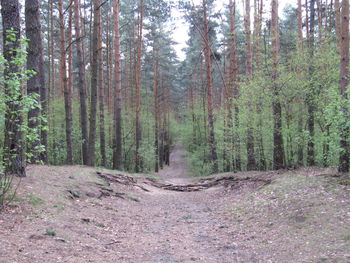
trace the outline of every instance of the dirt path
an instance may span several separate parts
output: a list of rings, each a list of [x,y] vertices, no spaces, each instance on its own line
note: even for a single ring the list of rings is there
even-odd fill
[[[137,178],[122,174],[120,178],[126,177],[132,183],[126,184],[104,180],[96,175],[96,169],[78,166],[55,167],[45,166],[29,166],[28,177],[23,179],[15,201],[0,216],[0,263],[88,263],[193,263],[264,263],[327,262],[348,263],[350,259],[349,251],[350,245],[350,181],[345,178],[334,177],[332,170],[309,168],[293,172],[282,171],[238,173],[215,178],[230,178],[239,180],[239,184],[229,185],[219,184],[202,191],[192,192],[181,192],[166,190],[158,186],[159,182],[166,184],[186,185],[198,182],[198,179],[188,177],[186,165],[186,157],[180,145],[176,145],[171,155],[170,166],[159,172],[159,177],[154,182],[143,176]],[[262,184],[255,180],[260,179],[274,179],[272,183],[261,188]],[[115,175],[116,171],[100,171]],[[255,179],[249,181],[247,177]]]
[[[54,262],[139,263],[176,263],[199,262],[207,263],[256,262],[254,257],[246,257],[234,242],[234,238],[228,229],[232,217],[227,206],[220,204],[222,188],[214,188],[197,192],[179,192],[165,190],[146,184],[147,192],[140,188],[111,183],[106,189],[113,189],[113,194],[100,198],[101,180],[95,176],[96,171],[90,168],[75,167],[55,167],[35,166],[28,171],[29,176],[24,180],[18,194],[20,203],[14,204],[13,208],[0,216],[0,237],[2,242],[0,246],[0,263]],[[186,158],[181,146],[177,145],[171,155],[170,166],[159,172],[159,182],[177,184],[188,184],[194,180],[187,177]]]
[[[187,168],[186,160],[186,156],[183,149],[182,145],[178,144],[176,144],[170,156],[170,165],[165,167],[165,168],[158,173],[162,180],[167,183],[178,184],[185,184],[189,183],[193,181],[193,179],[188,177],[189,176]]]
[[[131,208],[129,213],[133,218],[135,227],[132,231],[127,233],[124,239],[126,243],[122,242],[119,248],[125,249],[123,262],[148,263],[176,263],[199,262],[219,262],[223,263],[232,262],[238,262],[238,249],[233,240],[232,236],[227,231],[225,223],[225,218],[229,218],[226,211],[217,207],[218,203],[215,201],[216,189],[212,189],[202,192],[180,192],[166,191],[158,189],[152,189],[150,194],[137,206],[135,210]],[[187,184],[193,182],[192,178],[187,177],[187,172],[185,156],[180,145],[176,145],[170,157],[170,166],[159,172],[162,180],[167,183],[178,184]],[[254,258],[249,258],[249,262],[254,262]],[[132,250],[133,254],[128,254]]]

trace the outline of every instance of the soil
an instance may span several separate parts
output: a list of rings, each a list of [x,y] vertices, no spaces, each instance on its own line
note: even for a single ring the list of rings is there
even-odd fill
[[[96,175],[96,169],[77,166],[56,167],[42,166],[29,166],[28,177],[22,180],[15,199],[0,216],[0,263],[55,262],[75,262],[162,263],[188,263],[193,262],[216,263],[249,262],[350,262],[350,179],[346,176],[338,176],[333,169],[310,168],[293,171],[257,172],[216,175],[215,179],[225,179],[225,184],[216,184],[209,188],[199,191],[188,192],[172,191],[157,187],[157,184],[184,186],[203,183],[203,179],[189,177],[186,165],[186,156],[180,145],[176,145],[171,155],[170,166],[165,168],[155,176],[126,175],[113,171],[99,170],[99,172],[123,176],[125,181],[106,180]],[[227,183],[234,177],[237,183]],[[262,180],[270,183],[260,184]]]

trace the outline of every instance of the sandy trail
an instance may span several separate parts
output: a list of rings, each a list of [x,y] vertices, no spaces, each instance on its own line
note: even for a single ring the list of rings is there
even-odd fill
[[[345,263],[349,262],[350,231],[349,222],[350,193],[346,179],[326,175],[332,172],[324,169],[306,168],[298,171],[281,173],[277,171],[265,172],[246,172],[235,174],[234,178],[242,178],[241,184],[234,187],[215,186],[198,192],[180,192],[165,190],[150,183],[143,175],[137,181],[137,185],[108,182],[96,176],[96,168],[76,166],[29,166],[28,177],[23,179],[15,201],[0,216],[0,263],[134,263],[255,263],[334,262]],[[158,182],[183,185],[198,181],[198,179],[189,177],[186,165],[186,156],[180,144],[176,145],[171,155],[170,165],[159,172]],[[258,190],[259,184],[242,180],[249,175],[258,178],[274,178],[274,183]],[[116,171],[107,171],[116,175]]]
[[[114,192],[120,192],[124,194],[122,198],[114,195],[97,198],[100,191],[99,179],[94,176],[96,169],[80,167],[55,167],[35,166],[28,171],[29,177],[24,179],[18,195],[25,200],[6,213],[0,214],[0,235],[2,242],[0,246],[0,263],[61,262],[84,263],[88,262],[105,263],[176,263],[199,262],[208,263],[255,262],[255,257],[245,257],[233,241],[234,237],[228,228],[232,223],[232,217],[226,204],[221,204],[222,188],[213,188],[198,192],[181,192],[169,191],[146,185],[148,192],[136,187],[110,183]],[[186,157],[180,145],[176,145],[171,155],[170,166],[159,172],[159,181],[175,184],[186,184],[196,180],[187,176]],[[79,198],[71,198],[68,189],[81,193]],[[55,236],[49,236],[51,231]]]
[[[125,258],[123,262],[148,263],[176,263],[199,262],[213,263],[216,262],[224,263],[233,262],[240,262],[239,258],[243,256],[238,254],[238,249],[233,240],[232,234],[228,233],[225,221],[230,220],[230,217],[227,212],[227,208],[220,207],[216,199],[219,193],[219,189],[211,189],[206,191],[185,193],[152,189],[152,192],[146,197],[143,200],[135,210],[131,208],[130,215],[135,218],[135,229],[126,236],[127,243],[122,243],[119,248],[131,248],[136,253],[129,255],[125,251]],[[170,166],[159,172],[161,178],[165,183],[180,184],[187,184],[193,181],[193,178],[189,178],[186,166],[186,157],[180,144],[176,145],[170,157]],[[248,261],[246,256],[244,262],[255,262],[254,257],[249,257]]]

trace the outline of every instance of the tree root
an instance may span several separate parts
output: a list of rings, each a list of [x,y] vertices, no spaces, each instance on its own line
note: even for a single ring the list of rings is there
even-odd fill
[[[98,175],[108,181],[113,182],[120,184],[137,187],[145,191],[150,192],[147,188],[143,187],[144,184],[149,185],[162,189],[171,191],[186,192],[192,192],[205,190],[217,186],[221,186],[232,189],[240,187],[247,184],[252,183],[256,185],[256,189],[272,183],[272,179],[268,179],[255,177],[248,177],[240,178],[236,176],[229,176],[217,178],[207,178],[201,180],[197,183],[182,185],[178,185],[162,183],[152,178],[140,178],[139,182],[136,178],[131,176],[120,174],[112,174],[97,172]]]

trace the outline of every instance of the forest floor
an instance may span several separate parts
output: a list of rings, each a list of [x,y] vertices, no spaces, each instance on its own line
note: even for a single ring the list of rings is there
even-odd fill
[[[180,146],[176,146],[171,156],[171,165],[155,176],[137,175],[132,176],[112,171],[98,169],[102,174],[98,176],[95,169],[77,166],[54,167],[50,166],[28,166],[28,177],[21,181],[16,197],[0,216],[0,263],[65,262],[83,263],[87,262],[150,263],[185,263],[192,262],[215,263],[248,262],[350,262],[350,177],[337,175],[333,169],[308,168],[291,171],[259,172],[224,174],[204,179],[187,177],[186,157]]]

